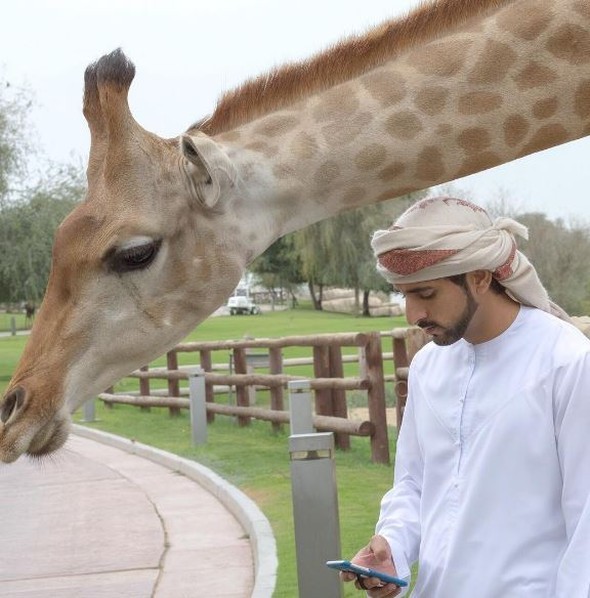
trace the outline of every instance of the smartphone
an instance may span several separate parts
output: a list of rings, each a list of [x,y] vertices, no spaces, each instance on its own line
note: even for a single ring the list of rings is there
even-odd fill
[[[331,568],[343,571],[351,572],[357,575],[368,578],[370,577],[377,578],[387,584],[391,583],[401,587],[407,586],[408,582],[402,579],[390,575],[383,572],[372,569],[355,564],[347,560],[334,560],[326,562],[326,565]]]

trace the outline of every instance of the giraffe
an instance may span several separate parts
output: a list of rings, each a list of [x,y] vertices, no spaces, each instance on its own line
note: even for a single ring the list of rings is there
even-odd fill
[[[0,407],[0,459],[9,463],[24,453],[42,456],[64,445],[72,411],[124,375],[166,351],[217,308],[231,292],[250,261],[281,236],[339,212],[452,180],[590,134],[590,6],[586,0],[433,0],[401,18],[384,23],[360,36],[351,37],[303,63],[286,65],[223,95],[212,115],[196,123],[174,139],[163,139],[141,127],[132,116],[126,97],[136,70],[119,49],[86,69],[83,111],[91,133],[87,197],[58,228],[46,293],[30,337]]]

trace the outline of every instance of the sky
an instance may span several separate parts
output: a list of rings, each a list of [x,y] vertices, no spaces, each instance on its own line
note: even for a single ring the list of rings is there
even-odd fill
[[[136,75],[128,98],[135,118],[145,128],[163,137],[175,137],[197,120],[212,112],[221,93],[282,63],[307,58],[345,36],[358,33],[389,18],[402,15],[419,4],[419,0],[301,0],[286,2],[275,0],[92,0],[3,0],[0,11],[0,76],[16,87],[24,86],[33,93],[35,101],[30,113],[34,146],[51,161],[86,164],[89,146],[88,129],[81,110],[84,71],[87,65],[119,46],[136,65]],[[503,198],[519,211],[538,211],[568,221],[590,223],[590,136],[454,182],[453,186],[483,204]]]

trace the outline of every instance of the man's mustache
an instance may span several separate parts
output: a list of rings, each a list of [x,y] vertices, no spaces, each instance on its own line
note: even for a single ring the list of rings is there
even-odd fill
[[[431,327],[441,327],[439,324],[433,321],[425,320],[420,320],[415,324],[419,327],[423,329]]]

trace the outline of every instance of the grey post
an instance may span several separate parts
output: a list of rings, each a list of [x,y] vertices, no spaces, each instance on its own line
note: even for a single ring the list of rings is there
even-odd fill
[[[11,334],[12,336],[16,336],[17,330],[16,325],[16,321],[14,316],[11,316],[10,320],[11,328]]]
[[[342,598],[342,585],[338,573],[326,566],[326,561],[341,558],[338,505],[334,458],[334,437],[331,433],[295,434],[290,436],[289,443],[291,466],[292,495],[298,578],[299,598],[319,597],[326,598]]]
[[[309,380],[297,380],[288,382],[290,413],[290,420],[291,434],[310,434],[315,432],[313,424],[313,416],[310,384]]]
[[[83,408],[84,417],[83,422],[94,422],[96,418],[95,417],[95,399],[93,398],[86,401]]]
[[[194,368],[189,373],[189,390],[190,408],[191,430],[193,446],[207,443],[207,423],[206,404],[205,381],[204,371],[200,368]]]

